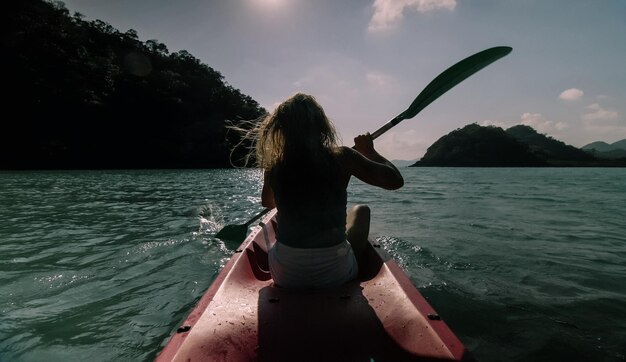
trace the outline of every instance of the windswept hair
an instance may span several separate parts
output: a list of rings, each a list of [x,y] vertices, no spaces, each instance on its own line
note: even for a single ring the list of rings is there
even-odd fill
[[[307,171],[321,170],[329,165],[329,158],[337,148],[339,140],[333,124],[327,117],[323,109],[313,96],[301,93],[297,93],[283,102],[271,113],[256,121],[239,122],[239,127],[232,124],[226,128],[239,134],[239,141],[231,151],[231,163],[236,162],[248,166],[253,162],[260,168],[270,171],[287,168],[293,171],[302,173],[302,166]],[[247,150],[243,159],[232,160],[235,155],[240,153],[242,148]]]
[[[297,93],[278,106],[275,111],[264,119],[259,125],[256,131],[256,158],[257,166],[267,170],[272,170],[278,165],[284,166],[292,164],[305,162],[312,166],[328,160],[329,155],[334,151],[338,144],[337,135],[334,127],[314,97],[301,93]]]

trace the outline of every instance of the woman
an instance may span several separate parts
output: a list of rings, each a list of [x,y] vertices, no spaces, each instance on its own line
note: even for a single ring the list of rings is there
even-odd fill
[[[257,127],[256,153],[258,165],[264,169],[264,183],[262,191],[262,205],[269,208],[277,207],[277,241],[269,252],[270,271],[276,285],[288,288],[328,288],[338,286],[358,276],[358,263],[364,255],[368,240],[370,213],[368,206],[356,205],[346,216],[347,198],[347,186],[352,175],[366,183],[390,190],[401,188],[404,180],[396,167],[374,149],[372,137],[368,134],[356,137],[354,149],[338,145],[335,129],[320,106],[311,95],[297,94],[284,102]]]

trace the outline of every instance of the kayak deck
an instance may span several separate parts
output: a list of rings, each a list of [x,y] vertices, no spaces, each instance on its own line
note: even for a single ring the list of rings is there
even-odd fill
[[[368,252],[369,263],[361,278],[336,289],[309,291],[295,291],[274,286],[268,270],[267,249],[275,239],[275,209],[265,217],[258,228],[249,235],[157,357],[156,361],[330,361],[464,361],[473,360],[460,341],[440,318],[399,267],[383,249],[371,243]]]

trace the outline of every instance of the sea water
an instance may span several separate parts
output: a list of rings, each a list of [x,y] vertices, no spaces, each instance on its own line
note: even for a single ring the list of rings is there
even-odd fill
[[[369,204],[372,210],[371,236],[378,239],[464,344],[481,361],[624,361],[626,357],[626,168],[401,168],[406,184],[401,190],[386,191],[352,180],[349,189],[349,204]],[[0,361],[151,361],[236,248],[212,237],[226,224],[243,224],[260,210],[261,173],[257,170],[142,170],[118,171],[0,172]]]

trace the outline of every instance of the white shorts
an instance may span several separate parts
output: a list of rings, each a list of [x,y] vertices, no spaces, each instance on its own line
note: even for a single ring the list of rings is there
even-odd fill
[[[281,243],[276,242],[269,252],[269,262],[270,272],[276,285],[287,288],[300,289],[319,289],[336,287],[356,278],[358,274],[358,266],[352,249],[349,242],[345,241],[335,246],[324,248],[316,248],[308,249],[291,247]]]

